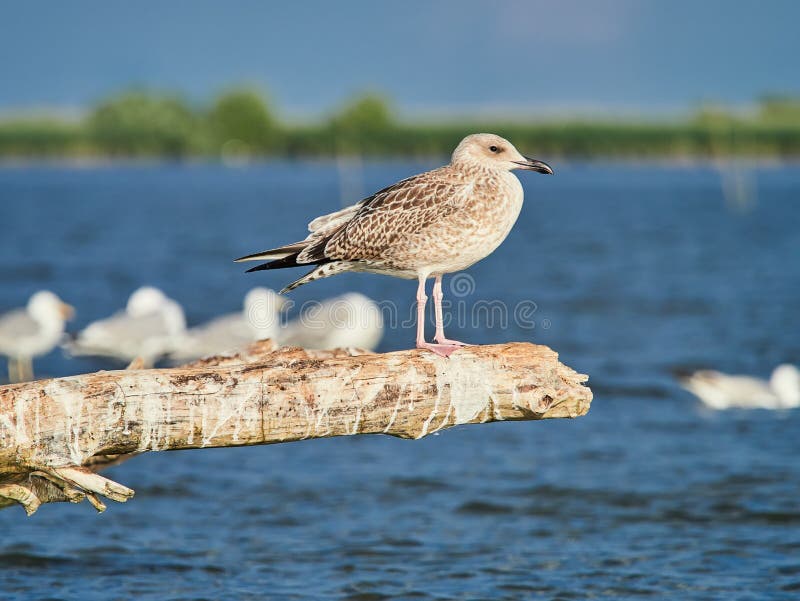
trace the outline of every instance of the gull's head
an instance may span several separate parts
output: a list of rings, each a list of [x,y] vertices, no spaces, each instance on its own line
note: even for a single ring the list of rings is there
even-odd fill
[[[264,312],[264,314],[274,314],[279,312],[284,309],[289,301],[283,296],[268,288],[262,287],[255,287],[248,292],[244,298],[244,310],[246,314],[251,315],[260,312]]]
[[[131,317],[138,318],[153,315],[160,315],[164,322],[167,332],[171,335],[176,335],[182,333],[186,326],[185,317],[183,310],[180,304],[166,296],[162,291],[157,288],[149,286],[145,286],[138,289],[130,296],[126,306],[126,313]]]
[[[719,372],[711,370],[700,370],[688,375],[680,376],[679,379],[681,386],[695,395],[705,404],[714,409],[725,409],[730,406],[729,393],[725,386],[725,375]]]
[[[773,390],[786,408],[792,408],[800,406],[800,369],[793,365],[789,364],[782,364],[775,368],[770,379],[770,384]]]
[[[474,167],[504,171],[510,171],[516,169],[531,170],[546,174],[553,174],[553,170],[548,165],[542,161],[523,156],[509,141],[495,134],[481,133],[470,135],[463,139],[453,153],[451,164],[455,166]]]
[[[73,307],[65,303],[55,294],[49,291],[40,291],[31,296],[27,305],[27,313],[38,322],[43,323],[63,323],[73,318],[75,312]]]
[[[144,286],[133,292],[129,298],[126,307],[126,312],[133,317],[139,317],[160,311],[168,304],[168,299],[162,291],[154,287],[148,286]]]
[[[270,289],[262,287],[257,287],[250,290],[244,298],[244,311],[246,320],[258,339],[275,338],[281,320],[280,315],[281,311],[287,306],[288,300]]]

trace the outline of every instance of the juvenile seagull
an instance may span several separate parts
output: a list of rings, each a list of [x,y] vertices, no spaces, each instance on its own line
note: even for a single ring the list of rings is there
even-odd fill
[[[286,292],[308,282],[346,271],[379,273],[407,279],[418,279],[416,346],[447,357],[464,343],[448,339],[444,336],[441,304],[443,275],[463,270],[492,253],[506,237],[517,219],[523,203],[523,188],[511,170],[524,169],[552,175],[552,169],[544,162],[522,156],[510,142],[497,135],[483,133],[466,136],[456,148],[449,165],[402,180],[345,209],[314,219],[308,226],[310,233],[304,240],[281,247],[242,257],[236,261],[270,260],[248,272],[312,264],[314,269],[282,290]],[[426,303],[425,284],[429,276],[434,278],[433,294],[436,320],[435,344],[425,342],[424,321]]]

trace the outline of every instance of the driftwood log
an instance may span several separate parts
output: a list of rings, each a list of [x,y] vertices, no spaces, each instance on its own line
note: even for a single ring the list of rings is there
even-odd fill
[[[359,434],[385,434],[406,438],[419,438],[455,425],[495,421],[577,417],[588,411],[593,394],[583,383],[588,379],[559,362],[556,353],[549,348],[525,343],[465,347],[446,359],[418,349],[377,355],[352,351],[311,352],[295,348],[276,349],[266,340],[237,355],[210,358],[177,368],[109,371],[0,387],[0,507],[20,503],[30,516],[42,503],[87,500],[101,512],[105,507],[100,497],[126,502],[135,492],[96,473],[103,467],[141,452],[278,443],[312,438]]]

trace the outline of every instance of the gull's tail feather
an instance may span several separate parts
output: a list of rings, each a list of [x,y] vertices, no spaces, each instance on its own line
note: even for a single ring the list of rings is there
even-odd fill
[[[296,267],[306,265],[315,267],[312,271],[286,286],[281,293],[290,291],[306,283],[333,275],[351,269],[355,264],[351,262],[332,259],[325,255],[325,245],[330,237],[312,236],[307,239],[284,246],[239,258],[234,261],[266,260],[268,261],[247,270],[247,273],[269,270]]]
[[[279,292],[282,294],[290,291],[304,284],[350,270],[354,265],[348,261],[335,261],[319,265],[314,269],[286,286]],[[259,266],[268,269],[271,267]]]
[[[299,253],[294,253],[268,262],[257,266],[247,270],[246,273],[248,273],[265,270],[277,269],[295,267],[304,265],[308,263],[302,263],[297,261]]]
[[[260,260],[278,260],[286,258],[290,256],[299,254],[308,245],[308,241],[301,241],[273,249],[260,252],[238,258],[233,261],[238,262]]]

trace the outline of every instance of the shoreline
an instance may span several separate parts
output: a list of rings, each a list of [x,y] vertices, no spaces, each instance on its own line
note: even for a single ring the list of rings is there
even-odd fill
[[[319,156],[297,157],[255,157],[239,161],[227,161],[218,158],[198,157],[171,158],[167,157],[124,157],[120,158],[106,157],[52,157],[14,158],[0,157],[0,170],[45,168],[62,169],[159,168],[167,166],[194,168],[199,167],[217,167],[235,170],[244,170],[274,165],[316,164],[337,166],[344,160],[369,165],[400,163],[429,163],[433,165],[445,164],[450,157],[435,155],[423,156],[407,155],[391,156],[355,156],[341,157]],[[728,156],[724,157],[686,156],[642,158],[610,155],[593,157],[555,157],[548,159],[567,167],[594,165],[616,165],[629,167],[684,168],[721,168],[734,167],[781,168],[800,168],[800,157]]]

